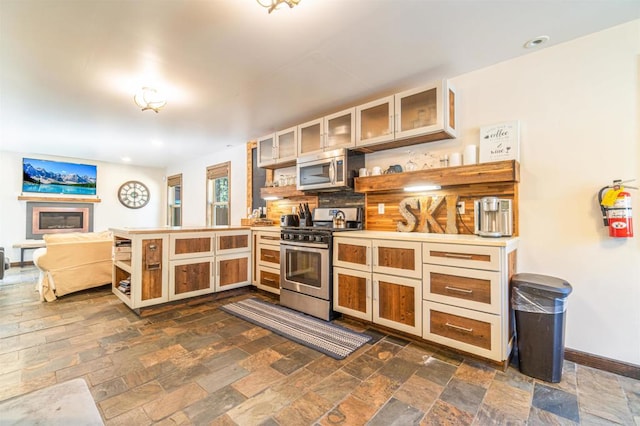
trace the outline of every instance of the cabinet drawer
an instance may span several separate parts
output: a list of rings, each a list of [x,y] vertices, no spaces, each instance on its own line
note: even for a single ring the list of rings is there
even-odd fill
[[[495,314],[499,314],[501,310],[500,287],[500,273],[496,271],[489,271],[442,266],[438,265],[424,264],[423,269],[423,299],[429,300],[482,311]]]
[[[454,244],[434,243],[423,243],[423,262],[433,264],[498,271],[500,268],[500,247]]]
[[[213,240],[215,237],[213,233],[209,234],[204,233],[181,233],[177,234],[172,234],[169,236],[170,248],[170,260],[210,256],[214,254],[214,244]]]
[[[260,245],[258,249],[258,263],[263,266],[279,268],[280,266],[280,251],[279,247],[271,246],[264,246]]]
[[[422,248],[421,243],[415,242],[378,240],[374,240],[372,249],[373,253],[373,272],[396,275],[403,277],[418,278],[422,278],[422,269],[421,254]]]
[[[499,316],[427,301],[423,301],[423,338],[429,340],[494,360],[502,361],[502,354],[500,348],[500,339],[501,333]]]
[[[279,294],[280,290],[280,277],[279,270],[273,269],[262,268],[258,268],[258,277],[257,284],[258,288],[275,293]]]
[[[371,240],[346,238],[337,238],[334,240],[333,261],[334,266],[356,269],[362,271],[371,271]]]
[[[275,245],[279,246],[281,239],[279,232],[256,232],[256,244],[260,244]]]
[[[250,250],[250,231],[225,231],[225,232],[216,232],[216,254],[228,254],[232,253],[245,252]]]

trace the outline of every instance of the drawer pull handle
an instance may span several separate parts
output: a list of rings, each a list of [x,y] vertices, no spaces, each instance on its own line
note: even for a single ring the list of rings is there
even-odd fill
[[[273,258],[276,256],[268,254],[263,254],[263,257],[266,258]]]
[[[263,278],[263,281],[273,283],[277,282],[273,279],[269,278]]]
[[[455,253],[444,253],[445,257],[457,258],[464,259],[473,259],[472,255],[468,255]]]
[[[469,289],[458,288],[449,286],[445,286],[445,289],[449,291],[460,292],[460,293],[471,294],[473,293],[473,290]]]
[[[447,322],[445,325],[450,328],[452,328],[456,330],[468,333],[472,333],[473,332],[473,328],[467,328],[451,324]]]

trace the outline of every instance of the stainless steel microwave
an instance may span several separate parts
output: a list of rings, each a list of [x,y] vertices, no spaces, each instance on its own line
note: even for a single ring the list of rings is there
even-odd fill
[[[358,170],[364,166],[365,162],[364,154],[359,152],[350,151],[343,148],[310,155],[297,158],[296,170],[297,178],[297,190],[304,190],[328,191],[344,189],[353,187],[353,179],[357,174]]]

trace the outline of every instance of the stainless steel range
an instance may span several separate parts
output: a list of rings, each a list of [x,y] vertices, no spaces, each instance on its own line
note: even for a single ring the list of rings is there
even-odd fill
[[[362,229],[363,217],[362,208],[316,208],[313,212],[313,226],[299,227],[283,227],[281,231],[281,243],[280,304],[325,320],[330,320],[335,316],[332,307],[332,237],[334,232],[342,232]],[[340,227],[334,227],[334,223]]]

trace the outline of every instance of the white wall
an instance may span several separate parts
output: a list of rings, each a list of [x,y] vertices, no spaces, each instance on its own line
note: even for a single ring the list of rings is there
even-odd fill
[[[426,144],[416,149],[420,152],[430,150],[439,153],[460,151],[468,144],[479,144],[479,127],[504,121],[521,120],[520,244],[518,254],[518,271],[546,274],[566,279],[574,287],[568,301],[565,347],[609,358],[640,365],[640,191],[632,191],[634,199],[635,239],[610,239],[602,223],[596,196],[599,189],[617,179],[638,179],[634,185],[640,186],[640,129],[638,124],[640,113],[640,21],[633,22],[451,79],[457,90],[460,137],[456,140]],[[407,148],[368,155],[367,167],[397,163],[404,165],[408,159]]]
[[[25,157],[97,165],[97,197],[102,201],[94,204],[94,231],[100,231],[115,227],[150,227],[164,225],[166,192],[164,179],[165,173],[164,169],[124,165],[63,157],[46,156],[37,154],[0,151],[0,181],[4,183],[0,186],[0,246],[4,246],[7,254],[13,263],[20,260],[20,250],[12,248],[13,244],[26,238],[26,201],[17,200],[19,195],[40,196],[40,194],[22,193],[22,158]],[[150,201],[145,207],[138,209],[130,209],[123,206],[118,200],[117,195],[120,185],[129,180],[136,180],[145,184],[150,190]],[[31,260],[33,251],[25,251],[25,260]]]
[[[206,226],[206,167],[230,161],[231,165],[230,185],[231,189],[230,198],[231,203],[230,207],[231,225],[240,225],[240,219],[246,216],[246,146],[242,144],[221,152],[214,152],[209,155],[178,164],[174,164],[168,167],[167,176],[182,173],[182,226]]]

